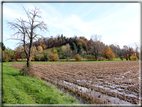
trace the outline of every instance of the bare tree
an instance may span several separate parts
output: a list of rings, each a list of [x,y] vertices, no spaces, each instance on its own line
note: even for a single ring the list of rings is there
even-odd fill
[[[136,55],[138,58],[139,60],[139,55],[141,54],[139,54],[141,50],[140,48],[140,44],[135,42],[134,45],[135,46],[135,50],[134,50],[136,54]]]
[[[17,18],[15,22],[7,22],[10,28],[16,32],[13,34],[11,39],[15,40],[19,40],[20,42],[18,43],[22,43],[24,47],[24,51],[26,55],[27,61],[27,67],[31,66],[30,65],[31,59],[31,49],[33,42],[34,39],[37,39],[38,36],[42,36],[36,32],[43,31],[47,31],[47,27],[45,23],[42,21],[38,21],[37,18],[41,18],[39,9],[36,7],[32,10],[27,10],[23,7],[24,10],[27,16],[27,20],[25,20],[21,18]],[[29,44],[28,46],[26,45]]]
[[[96,60],[98,59],[98,55],[102,54],[103,49],[104,45],[101,41],[101,36],[97,35],[92,35],[92,37],[91,37],[94,43],[93,44],[94,52]]]

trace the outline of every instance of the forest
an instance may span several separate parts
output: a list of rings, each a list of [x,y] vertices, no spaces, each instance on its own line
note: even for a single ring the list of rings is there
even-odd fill
[[[32,47],[32,53],[31,60],[34,61],[48,61],[46,60],[55,61],[61,59],[71,59],[75,58],[77,61],[81,61],[83,59],[81,58],[86,58],[89,60],[95,60],[93,61],[102,60],[114,60],[114,58],[120,58],[122,61],[123,59],[130,60],[138,60],[139,58],[139,45],[136,43],[133,44],[135,47],[124,45],[122,49],[121,49],[119,45],[113,45],[115,44],[107,45],[101,41],[101,36],[96,34],[97,35],[91,35],[93,36],[89,40],[83,36],[77,37],[78,36],[70,37],[70,38],[65,36],[62,34],[60,35],[55,36],[57,37],[50,36],[52,37],[43,37],[39,38],[33,42]],[[5,44],[2,44],[3,56],[3,62],[14,61],[18,59],[22,59],[26,58],[26,56],[24,52],[24,48],[22,45],[15,48],[14,50],[6,48],[4,45]],[[26,49],[28,50],[29,43],[26,44]]]

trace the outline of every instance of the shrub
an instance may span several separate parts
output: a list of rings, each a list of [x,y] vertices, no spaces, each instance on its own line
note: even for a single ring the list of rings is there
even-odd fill
[[[58,52],[55,48],[53,51],[53,54],[58,54]]]
[[[96,60],[95,56],[91,55],[85,55],[84,57],[88,59],[89,60]]]
[[[34,59],[35,56],[31,56],[31,61],[34,61],[35,57]]]
[[[59,55],[59,59],[62,59],[63,55]]]
[[[20,71],[20,75],[26,76],[30,76],[31,78],[33,75],[33,74],[31,70],[31,63],[29,67],[28,68],[25,64],[24,66]]]
[[[38,52],[43,52],[43,50],[42,46],[38,46]]]
[[[131,55],[130,58],[130,60],[135,60],[135,61],[139,59],[135,56]]]
[[[40,61],[41,59],[44,55],[42,54],[36,54],[34,58],[36,62],[37,61]]]
[[[79,55],[75,55],[75,60],[77,61],[81,61],[82,59]]]
[[[48,56],[47,54],[44,54],[44,58],[46,62],[48,59],[47,55]]]
[[[122,56],[119,58],[123,61],[124,56]]]
[[[98,61],[105,61],[107,59],[103,57],[98,57]]]
[[[56,54],[50,53],[48,56],[48,60],[53,61],[58,61],[59,59],[58,54]]]
[[[11,58],[9,54],[3,54],[3,62],[7,62],[11,61]]]
[[[41,56],[41,61],[47,61],[48,59],[47,54],[43,54],[42,58]]]

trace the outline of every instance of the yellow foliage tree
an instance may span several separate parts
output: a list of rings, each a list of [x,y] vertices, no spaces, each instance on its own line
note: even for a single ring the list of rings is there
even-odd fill
[[[53,54],[58,54],[58,52],[55,48],[53,51]]]
[[[66,51],[66,46],[64,44],[61,48],[63,53],[67,52]]]
[[[131,60],[137,60],[139,59],[135,56],[133,55],[135,54],[131,54],[130,59]]]
[[[31,51],[32,56],[33,55],[37,53],[37,50],[35,46],[32,46]]]
[[[38,46],[38,52],[42,52],[43,50],[42,46]]]
[[[112,52],[110,47],[106,47],[104,50],[104,54],[103,52],[104,57],[110,60],[111,59],[112,61],[115,57],[115,54]]]

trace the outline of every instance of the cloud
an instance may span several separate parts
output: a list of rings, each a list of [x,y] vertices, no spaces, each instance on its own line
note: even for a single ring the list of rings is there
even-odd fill
[[[77,5],[76,4],[74,8],[71,8],[73,5],[70,6],[65,4],[60,5],[59,7],[63,8],[58,10],[58,6],[56,3],[56,7],[54,4],[47,3],[49,4],[42,3],[38,4],[29,4],[26,3],[18,5],[15,4],[10,7],[7,5],[4,6],[4,21],[5,19],[12,20],[16,18],[14,17],[20,17],[20,16],[25,19],[26,15],[22,9],[22,5],[27,9],[32,9],[34,5],[35,6],[39,7],[41,11],[42,20],[47,24],[49,31],[49,33],[45,33],[44,36],[55,36],[58,34],[63,34],[68,37],[71,37],[75,35],[80,36],[85,36],[89,40],[92,34],[97,34],[102,35],[102,38],[106,44],[110,44],[114,42],[116,42],[121,45],[126,44],[130,43],[128,42],[138,41],[140,34],[140,13],[139,15],[140,6],[137,4],[114,4],[113,8],[112,5],[100,4],[99,3],[92,8],[92,7],[87,4],[88,7],[85,9],[86,4]],[[68,12],[64,12],[67,14],[64,14],[61,10],[65,8],[67,8],[72,9]],[[86,13],[82,14],[83,12],[78,11],[81,10],[85,12]],[[5,27],[4,31],[7,31],[6,27]],[[135,38],[132,37],[135,35]],[[126,39],[129,38],[130,36],[130,39]]]

